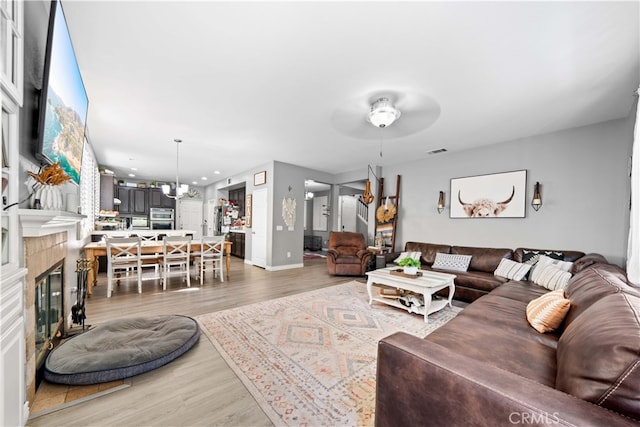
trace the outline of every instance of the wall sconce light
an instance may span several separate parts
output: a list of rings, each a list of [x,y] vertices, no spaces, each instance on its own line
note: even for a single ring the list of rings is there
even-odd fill
[[[445,209],[445,192],[440,190],[439,195],[437,207],[437,210],[439,214]]]
[[[541,208],[542,204],[541,194],[540,187],[541,187],[539,182],[536,182],[534,186],[533,198],[532,199],[531,205],[535,211],[537,211]]]

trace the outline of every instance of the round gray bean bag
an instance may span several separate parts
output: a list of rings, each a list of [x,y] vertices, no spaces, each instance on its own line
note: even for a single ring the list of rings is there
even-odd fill
[[[50,353],[45,363],[44,378],[50,382],[74,385],[87,385],[118,380],[149,371],[164,365],[185,353],[196,343],[199,337],[199,328],[197,322],[189,317],[177,315],[154,316],[117,319],[99,325],[93,329],[66,341]]]

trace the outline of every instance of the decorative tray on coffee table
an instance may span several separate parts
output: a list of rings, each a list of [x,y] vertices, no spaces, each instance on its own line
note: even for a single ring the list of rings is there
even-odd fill
[[[404,273],[403,269],[392,269],[394,270],[390,270],[390,274],[408,278],[415,278],[420,277],[424,274],[422,272],[418,271],[416,275],[411,275]]]

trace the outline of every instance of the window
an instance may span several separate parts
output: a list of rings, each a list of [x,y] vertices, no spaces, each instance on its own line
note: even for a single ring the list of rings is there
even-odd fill
[[[82,222],[82,226],[83,234],[87,234],[94,230],[94,223],[99,211],[100,190],[99,185],[99,173],[97,163],[92,149],[89,143],[85,140],[83,151],[80,186],[80,203],[81,211],[86,217]]]
[[[21,1],[15,0],[2,0],[0,3],[0,82],[4,91],[18,104],[22,104],[22,69],[23,65],[22,38],[22,12]]]

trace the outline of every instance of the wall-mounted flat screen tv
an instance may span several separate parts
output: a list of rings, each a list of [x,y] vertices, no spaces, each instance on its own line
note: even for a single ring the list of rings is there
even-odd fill
[[[41,98],[39,116],[39,146],[36,155],[40,160],[51,163],[60,162],[61,166],[74,182],[80,183],[82,159],[88,103],[88,99],[71,40],[61,3],[54,0],[51,4],[44,72],[43,87]]]

